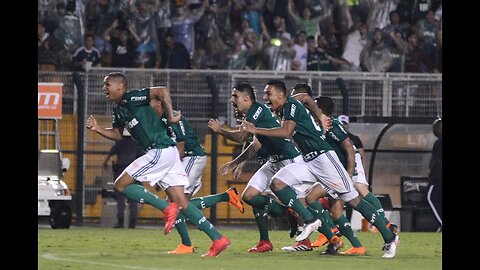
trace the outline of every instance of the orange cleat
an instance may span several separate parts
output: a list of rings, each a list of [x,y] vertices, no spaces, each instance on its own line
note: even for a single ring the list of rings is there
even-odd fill
[[[228,202],[229,204],[234,206],[237,207],[242,214],[244,213],[244,208],[243,203],[238,195],[238,192],[236,188],[234,187],[232,187],[228,189],[226,191],[229,196],[229,200]]]
[[[248,252],[258,253],[263,252],[269,252],[273,250],[273,246],[271,242],[269,241],[264,240],[260,240],[257,245],[249,249]]]
[[[316,248],[317,247],[323,246],[324,245],[328,243],[329,241],[325,235],[321,233],[320,234],[317,239],[317,240],[314,241],[311,245],[311,246]]]
[[[166,253],[171,254],[185,254],[194,253],[194,249],[193,245],[191,246],[187,246],[183,244],[179,244],[175,250],[169,251]]]
[[[390,223],[386,224],[387,228],[394,234],[396,234],[398,231],[398,226],[395,224],[388,222]]]
[[[364,255],[366,254],[366,250],[365,246],[360,246],[362,247],[352,247],[346,251],[345,252],[341,252],[341,254],[350,255]]]
[[[215,257],[228,247],[231,243],[229,239],[227,237],[223,236],[220,239],[216,240],[214,240],[210,248],[208,253],[202,255],[202,257]]]
[[[170,202],[169,206],[163,211],[163,217],[165,221],[165,227],[164,231],[165,235],[169,233],[173,227],[175,223],[176,218],[180,210],[180,208],[178,204],[174,202]]]

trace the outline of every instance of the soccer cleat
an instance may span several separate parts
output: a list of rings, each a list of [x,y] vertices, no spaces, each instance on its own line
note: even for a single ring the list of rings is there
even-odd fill
[[[308,238],[302,241],[298,242],[297,242],[291,246],[286,246],[281,248],[281,250],[290,252],[305,251],[309,251],[313,250],[311,244],[310,240]]]
[[[214,240],[210,248],[208,253],[202,255],[202,257],[215,257],[224,250],[231,244],[230,240],[227,237],[223,236],[220,239],[216,240]]]
[[[360,246],[362,247],[352,247],[346,251],[344,252],[340,252],[341,254],[348,255],[364,255],[366,254],[366,250],[365,246]]]
[[[329,242],[327,238],[324,234],[320,233],[320,234],[317,239],[317,240],[314,241],[311,246],[315,248],[318,247],[322,246],[328,243]]]
[[[169,233],[173,227],[175,223],[176,218],[180,210],[180,208],[178,204],[174,202],[170,202],[169,206],[163,211],[163,216],[165,223],[165,227],[164,231],[165,235]]]
[[[305,226],[301,234],[298,235],[295,239],[296,242],[299,242],[309,237],[311,234],[312,233],[317,230],[319,226],[321,226],[322,222],[318,219],[316,219],[316,220],[307,224],[305,224]]]
[[[171,254],[185,254],[194,253],[194,249],[193,245],[191,246],[187,246],[183,244],[179,244],[175,250],[169,251],[166,253]]]
[[[226,191],[229,196],[229,200],[228,202],[229,204],[234,206],[237,207],[242,214],[244,213],[244,207],[242,202],[239,196],[238,197],[238,192],[236,188],[234,187],[232,187],[228,189]]]
[[[387,225],[387,228],[394,234],[396,234],[398,231],[398,226],[395,224],[389,222]]]
[[[287,219],[289,220],[290,228],[290,235],[289,233],[290,238],[293,238],[296,234],[298,230],[298,222],[297,218],[293,209],[289,208],[287,210],[286,216],[287,214]]]
[[[338,254],[340,249],[343,248],[344,244],[342,240],[336,236],[332,237],[332,238],[327,246],[327,249],[321,254]],[[337,238],[339,239],[336,239]],[[337,240],[334,240],[335,239]]]
[[[248,252],[258,253],[263,252],[269,252],[273,250],[273,246],[271,242],[269,241],[264,240],[260,240],[257,244],[257,245],[249,249]]]
[[[395,234],[395,237],[393,241],[389,243],[385,243],[383,248],[384,252],[383,258],[391,258],[395,257],[396,253],[396,250],[399,244],[399,238],[398,234]]]

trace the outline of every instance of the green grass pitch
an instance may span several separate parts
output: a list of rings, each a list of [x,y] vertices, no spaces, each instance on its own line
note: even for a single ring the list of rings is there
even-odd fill
[[[400,233],[400,244],[395,259],[382,259],[383,252],[381,248],[383,243],[380,233],[358,232],[357,236],[367,249],[367,256],[321,255],[325,247],[321,247],[307,252],[288,253],[280,250],[284,246],[293,244],[293,240],[289,238],[288,231],[269,231],[274,248],[273,252],[257,254],[247,253],[248,249],[257,243],[259,235],[256,230],[239,229],[233,230],[226,226],[219,226],[219,230],[231,240],[231,246],[216,258],[202,258],[201,255],[207,252],[211,242],[205,234],[193,228],[190,229],[190,235],[195,247],[195,253],[184,255],[171,255],[166,252],[173,249],[179,244],[179,236],[175,229],[168,235],[163,235],[163,226],[158,228],[116,229],[93,227],[72,227],[66,230],[53,230],[49,228],[38,228],[38,269],[43,270],[67,269],[71,270],[86,269],[103,270],[114,269],[161,270],[179,269],[183,270],[222,269],[246,269],[251,270],[260,269],[291,270],[320,269],[324,270],[333,269],[384,269],[388,270],[401,269],[442,269],[442,233]],[[344,251],[352,245],[343,237],[345,244]],[[310,238],[314,241],[319,233],[314,233]]]

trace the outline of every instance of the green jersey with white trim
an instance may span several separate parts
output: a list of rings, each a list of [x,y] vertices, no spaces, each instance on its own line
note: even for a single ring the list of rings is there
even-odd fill
[[[204,148],[199,141],[193,129],[186,118],[182,115],[180,120],[176,123],[170,124],[167,119],[166,114],[163,114],[161,120],[166,125],[168,133],[176,142],[180,142],[185,141],[185,156],[205,156]]]
[[[326,132],[326,137],[327,141],[332,147],[337,154],[338,157],[345,169],[347,169],[347,165],[346,152],[342,149],[341,145],[344,140],[349,138],[347,132],[344,127],[338,119],[335,117],[332,121],[332,128]],[[359,153],[359,150],[352,144],[355,153]],[[354,175],[358,174],[355,168]]]
[[[134,139],[143,147],[145,151],[156,148],[165,148],[175,145],[175,141],[169,137],[163,124],[149,103],[150,101],[150,88],[144,88],[142,89],[135,89],[125,92],[120,103],[118,104],[114,104],[112,118],[112,126],[115,128],[126,128]]]
[[[257,135],[257,138],[262,145],[262,149],[263,147],[268,152],[270,160],[275,161],[294,158],[300,154],[300,152],[289,138],[288,139],[276,137],[265,136],[261,135]],[[279,120],[275,117],[269,108],[262,104],[254,101],[252,105],[246,115],[246,120],[252,123],[257,127],[262,128],[272,128],[281,127]]]
[[[317,152],[315,156],[333,149],[328,143],[322,131],[322,129],[315,121],[308,109],[306,109],[304,105],[294,98],[289,97],[283,107],[282,114],[283,112],[283,120],[291,120],[296,122],[295,130],[292,136],[305,158],[310,153]]]

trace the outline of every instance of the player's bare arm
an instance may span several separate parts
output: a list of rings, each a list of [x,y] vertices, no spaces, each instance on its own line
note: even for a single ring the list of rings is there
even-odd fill
[[[241,129],[253,134],[254,135],[261,135],[275,137],[287,138],[291,138],[293,135],[296,126],[296,122],[292,120],[286,120],[281,122],[281,127],[277,128],[258,128],[256,127],[251,123],[245,120],[240,120],[242,124],[240,125]]]
[[[222,174],[223,175],[225,175],[230,172],[235,170],[238,166],[246,161],[251,158],[255,156],[256,151],[255,148],[259,148],[262,146],[258,147],[254,147],[255,141],[248,145],[246,149],[243,150],[241,154],[236,157],[235,159],[228,162],[221,166],[219,170]],[[238,172],[235,177],[234,175],[234,180],[238,180],[235,178],[238,178],[240,174]],[[256,144],[259,144],[258,140],[257,140]]]
[[[348,138],[346,138],[346,139],[342,141],[341,146],[344,151],[345,151],[345,155],[347,160],[347,167],[346,169],[350,177],[352,177],[354,172],[355,166],[355,152],[354,150],[352,141]]]
[[[320,108],[316,105],[315,100],[306,93],[298,93],[292,96],[306,106],[306,108],[312,112],[315,119],[325,130],[329,130],[332,126],[332,121],[330,117],[326,116]]]
[[[97,133],[106,138],[112,140],[120,140],[122,139],[122,135],[123,129],[121,130],[118,128],[105,128],[100,126],[92,115],[90,115],[87,119],[86,124],[86,128],[89,130],[97,132]]]
[[[165,111],[167,116],[168,122],[172,123],[176,123],[180,120],[181,116],[180,111],[175,115],[173,111],[172,103],[170,95],[170,92],[168,88],[163,86],[158,86],[156,87],[150,87],[150,99],[156,99],[161,101],[163,108]]]
[[[214,132],[219,134],[230,140],[234,141],[238,143],[242,143],[246,141],[247,137],[249,136],[248,132],[239,129],[237,130],[228,130],[222,127],[218,119],[210,119],[208,122],[208,127],[214,131]]]

